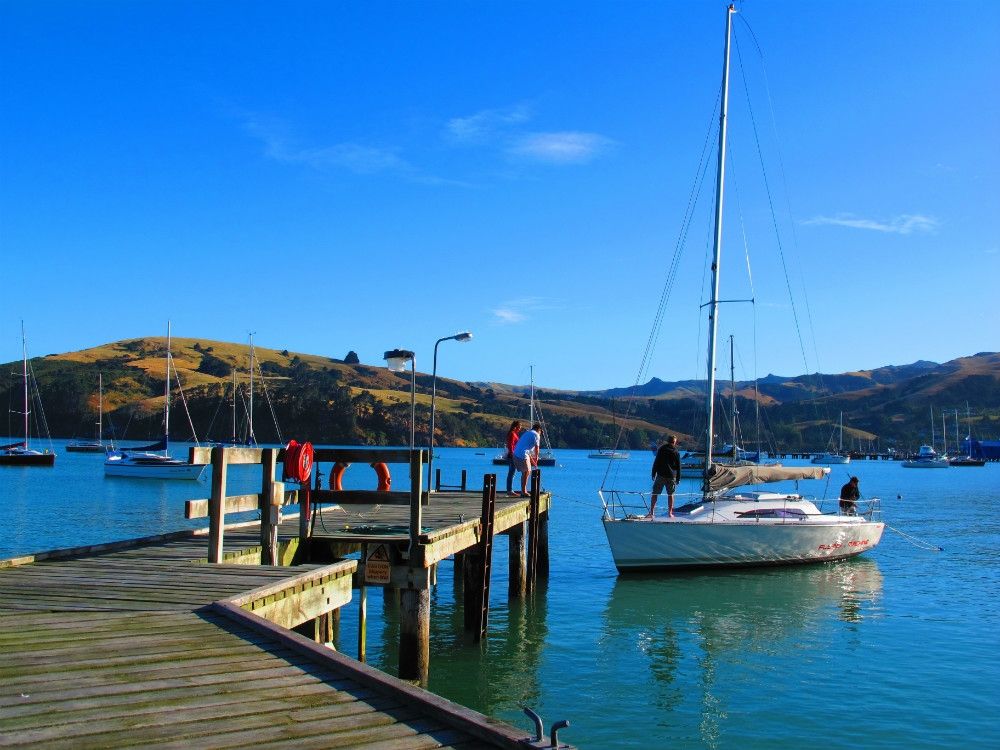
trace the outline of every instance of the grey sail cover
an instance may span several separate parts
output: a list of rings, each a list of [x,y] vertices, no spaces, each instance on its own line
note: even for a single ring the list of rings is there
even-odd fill
[[[741,486],[769,483],[789,480],[810,479],[820,479],[830,473],[830,468],[821,466],[790,467],[762,465],[740,466],[729,466],[713,464],[705,491],[715,493]]]

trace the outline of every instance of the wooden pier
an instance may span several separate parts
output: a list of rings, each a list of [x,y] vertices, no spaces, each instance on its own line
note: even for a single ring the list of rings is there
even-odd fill
[[[361,470],[368,471],[367,464],[402,464],[408,471],[404,491],[355,490],[343,491],[322,490],[315,481],[285,483],[274,480],[285,457],[285,450],[267,449],[216,448],[191,450],[192,462],[212,462],[212,493],[210,499],[187,502],[185,516],[210,518],[207,560],[220,563],[225,557],[225,514],[257,509],[261,517],[259,555],[261,563],[274,564],[283,559],[301,562],[334,560],[360,554],[352,585],[358,590],[361,619],[358,643],[358,660],[365,660],[364,637],[367,589],[373,586],[398,590],[402,612],[398,677],[426,685],[429,668],[430,590],[438,562],[453,555],[464,577],[467,629],[477,638],[485,634],[488,622],[489,582],[493,538],[500,533],[509,536],[509,598],[520,598],[532,593],[536,579],[548,575],[548,517],[550,496],[541,490],[539,472],[533,474],[530,498],[496,496],[495,482],[474,493],[463,484],[446,491],[425,491],[422,470],[428,456],[424,450],[316,449],[314,460],[335,465],[361,464]],[[259,494],[231,496],[226,494],[228,466],[235,464],[261,464],[263,485]],[[281,524],[281,507],[298,504],[301,510],[293,527]]]
[[[525,596],[547,561],[542,520],[549,502],[535,480],[531,498],[496,498],[493,491],[421,492],[419,467],[409,493],[383,493],[384,505],[362,493],[334,511],[329,493],[306,485],[288,492],[274,479],[277,450],[213,449],[211,528],[0,561],[0,747],[207,747],[255,746],[420,748],[429,747],[549,747],[551,743],[430,694],[410,682],[427,682],[430,597],[437,562],[452,554],[463,563],[467,626],[480,638],[487,628],[492,537],[503,532],[510,535],[511,597]],[[401,602],[400,671],[412,681],[399,680],[325,646],[331,620],[359,592],[359,652],[363,658],[365,593],[371,585],[399,589]],[[256,496],[226,497],[226,464],[262,462],[262,492]],[[225,526],[225,510],[244,509],[253,497],[264,521]],[[260,562],[311,556],[336,560],[285,567]],[[303,512],[282,518],[272,510],[290,501],[301,502]],[[421,467],[424,455],[406,453],[411,466]],[[201,515],[199,500],[187,507],[188,515]],[[360,559],[339,559],[350,551],[361,551]],[[398,505],[404,494],[420,501]]]

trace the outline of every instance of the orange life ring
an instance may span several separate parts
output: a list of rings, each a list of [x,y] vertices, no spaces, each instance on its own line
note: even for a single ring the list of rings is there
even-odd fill
[[[314,453],[312,444],[308,442],[300,444],[293,439],[287,444],[284,460],[284,475],[287,480],[303,483],[308,482],[312,469]]]
[[[378,480],[377,492],[389,492],[391,487],[391,476],[389,468],[387,464],[383,462],[378,462],[370,464],[375,470]]]
[[[343,474],[350,465],[350,463],[336,462],[331,470],[329,484],[331,490],[338,491],[343,491],[342,478]]]

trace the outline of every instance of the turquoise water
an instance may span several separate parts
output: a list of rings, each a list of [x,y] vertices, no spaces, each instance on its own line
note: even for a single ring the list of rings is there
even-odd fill
[[[507,603],[506,539],[496,544],[489,640],[480,646],[465,642],[450,563],[441,564],[432,598],[431,690],[528,730],[520,705],[533,706],[549,724],[564,717],[572,723],[559,737],[582,748],[798,748],[819,743],[828,748],[1000,747],[996,696],[1000,682],[1000,526],[994,504],[1000,497],[1000,467],[908,471],[895,463],[859,462],[834,469],[831,483],[813,482],[817,495],[834,499],[848,472],[860,476],[863,495],[881,496],[887,525],[942,548],[941,553],[922,549],[890,528],[877,550],[845,563],[725,573],[617,576],[603,535],[597,493],[607,464],[578,451],[556,451],[561,466],[543,472],[543,485],[555,495],[550,525],[551,577],[532,601]],[[0,556],[143,535],[185,527],[182,500],[207,496],[210,484],[104,479],[99,455],[61,453],[53,470],[1,468]],[[399,611],[376,590],[369,593],[369,662],[394,672]],[[492,470],[492,450],[439,449],[435,463],[448,483],[457,482],[460,468],[468,469],[471,482]],[[608,486],[645,488],[651,455],[634,453],[629,461],[615,462]],[[344,612],[338,648],[356,655],[356,606]],[[253,491],[259,480],[251,471],[232,474],[233,492]],[[347,472],[347,486],[369,486],[372,472]]]

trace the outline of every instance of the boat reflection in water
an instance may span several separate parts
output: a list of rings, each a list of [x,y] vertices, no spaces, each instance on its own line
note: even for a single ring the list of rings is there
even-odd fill
[[[638,574],[617,578],[604,613],[597,660],[615,664],[614,673],[628,676],[628,700],[642,697],[663,710],[678,713],[678,724],[686,723],[679,717],[694,711],[702,742],[715,744],[730,712],[744,709],[732,703],[747,690],[780,693],[788,688],[789,675],[801,674],[804,663],[821,657],[847,631],[855,631],[863,620],[881,614],[882,576],[875,560],[856,558],[836,563],[785,568],[732,570],[708,573]]]

